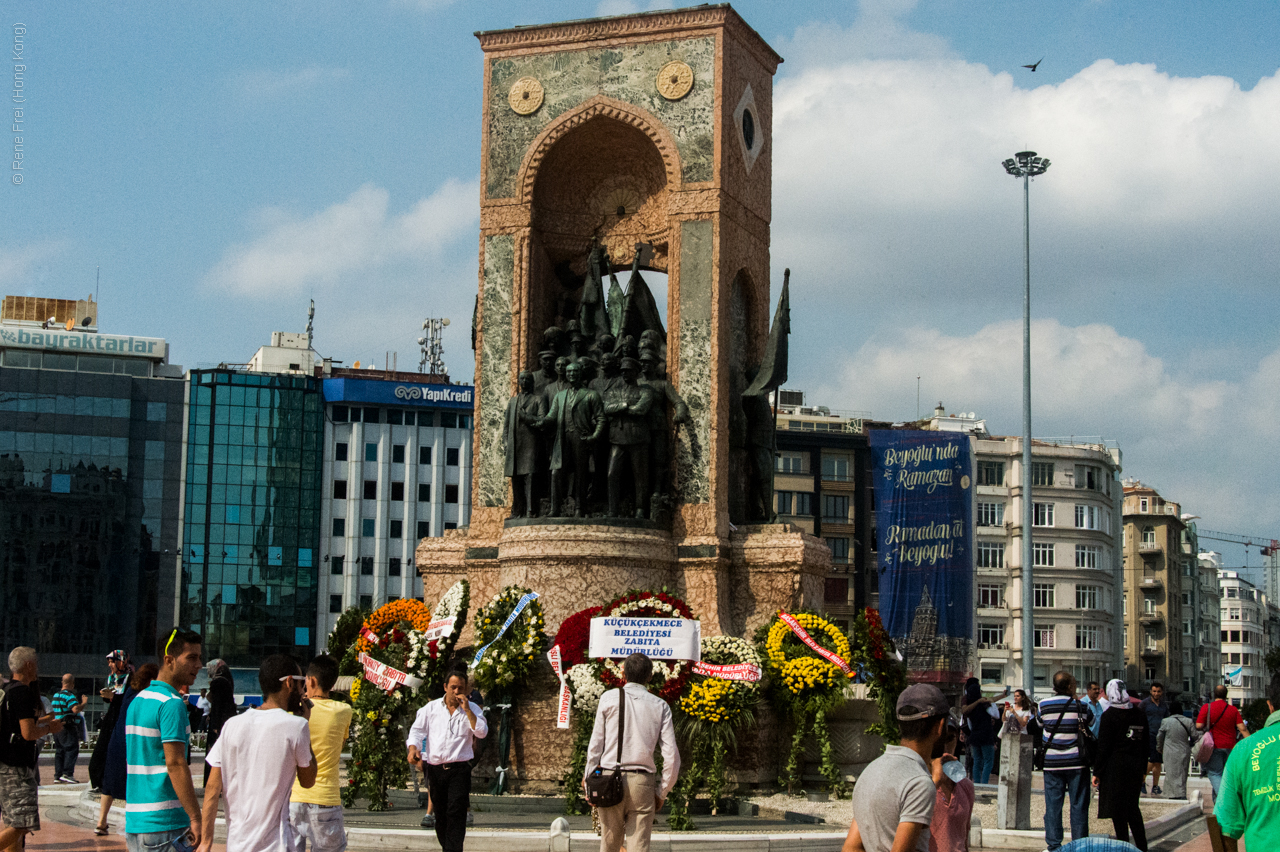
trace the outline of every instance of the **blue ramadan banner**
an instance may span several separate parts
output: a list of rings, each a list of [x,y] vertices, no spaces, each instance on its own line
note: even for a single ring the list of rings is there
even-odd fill
[[[964,434],[932,431],[872,430],[869,439],[874,461],[873,475],[876,503],[880,616],[890,637],[907,639],[906,648],[900,647],[910,669],[949,669],[967,664],[963,658],[973,634],[973,580],[972,497],[970,438]]]

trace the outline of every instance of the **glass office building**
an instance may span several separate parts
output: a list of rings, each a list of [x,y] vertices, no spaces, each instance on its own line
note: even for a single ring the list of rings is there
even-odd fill
[[[71,331],[6,318],[0,325],[0,573],[0,642],[5,652],[20,644],[35,647],[41,656],[41,672],[50,680],[67,671],[82,679],[77,686],[91,694],[92,681],[106,676],[104,656],[121,647],[140,659],[153,656],[157,632],[173,626],[177,617],[184,390],[181,367],[167,364],[167,344],[161,339],[100,334],[75,322]],[[40,300],[43,304],[62,305],[61,300]]]
[[[323,423],[321,380],[302,374],[263,374],[223,368],[190,372],[183,568],[184,622],[203,636],[205,659],[224,658],[230,665],[256,668],[264,657],[274,653],[288,653],[303,661],[311,656],[316,621]]]

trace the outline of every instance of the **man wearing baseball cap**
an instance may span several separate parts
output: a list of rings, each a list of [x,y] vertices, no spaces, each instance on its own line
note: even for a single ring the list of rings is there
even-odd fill
[[[906,688],[897,699],[896,711],[901,737],[901,746],[888,745],[882,755],[868,765],[856,782],[852,795],[853,819],[841,852],[929,852],[929,826],[932,820],[937,792],[930,769],[931,761],[943,755],[950,706],[938,688],[929,684],[914,684]]]

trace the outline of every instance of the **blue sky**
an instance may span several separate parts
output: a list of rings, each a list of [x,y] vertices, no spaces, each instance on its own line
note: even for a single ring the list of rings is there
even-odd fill
[[[1215,529],[1280,536],[1279,464],[1261,449],[1280,439],[1277,224],[1280,218],[1280,4],[1169,2],[877,2],[740,2],[734,6],[786,59],[775,81],[774,284],[792,267],[795,340],[791,381],[817,402],[895,420],[914,416],[917,374],[926,403],[979,412],[998,433],[1019,429],[1021,191],[998,162],[1029,146],[1055,163],[1032,187],[1038,435],[1102,435],[1122,443],[1126,473],[1151,483]],[[189,366],[246,359],[275,330],[301,330],[309,297],[317,300],[317,348],[348,363],[398,349],[400,366],[416,364],[417,326],[423,316],[451,316],[445,356],[457,380],[471,373],[466,328],[475,289],[481,61],[475,30],[640,10],[661,4],[630,2],[303,2],[213,4],[6,2],[5,22],[26,24],[25,182],[5,185],[0,230],[0,281],[5,293],[84,297],[100,264],[103,330],[167,337],[176,362]],[[1044,57],[1035,75],[1019,67]]]

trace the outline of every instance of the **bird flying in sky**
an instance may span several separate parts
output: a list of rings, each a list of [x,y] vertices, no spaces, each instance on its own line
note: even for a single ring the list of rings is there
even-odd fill
[[[1044,57],[1033,64],[1025,65],[1021,66],[1028,69],[1034,73],[1037,69],[1038,65],[1042,62]]]

